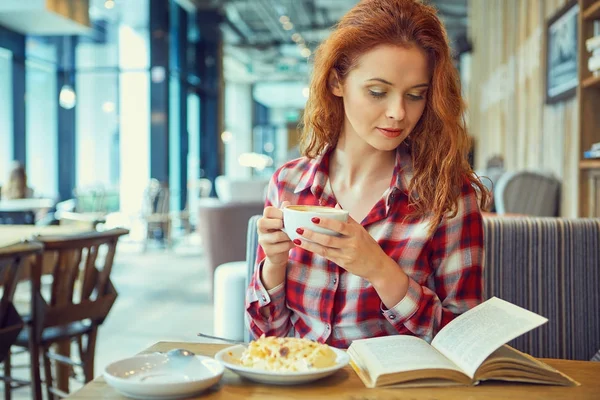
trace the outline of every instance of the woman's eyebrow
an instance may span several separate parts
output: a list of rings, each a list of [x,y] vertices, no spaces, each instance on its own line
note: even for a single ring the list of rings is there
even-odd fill
[[[390,82],[384,79],[375,77],[375,78],[368,79],[366,82],[372,81],[376,81],[392,86],[394,85]]]
[[[366,82],[375,81],[380,82],[391,86],[395,86],[390,82],[382,78],[375,77],[375,78],[368,79]],[[420,83],[422,84],[418,84],[410,88],[413,89],[420,88],[425,87],[425,88],[429,86],[429,84],[427,83]]]

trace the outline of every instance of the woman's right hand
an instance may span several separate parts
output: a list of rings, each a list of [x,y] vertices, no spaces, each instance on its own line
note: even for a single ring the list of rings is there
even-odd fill
[[[264,209],[262,218],[257,221],[258,241],[266,255],[266,261],[274,267],[283,269],[287,264],[289,257],[289,251],[295,246],[286,233],[282,231],[283,225],[283,214],[282,209],[290,203],[286,201],[281,204],[281,209],[273,206],[269,206]]]

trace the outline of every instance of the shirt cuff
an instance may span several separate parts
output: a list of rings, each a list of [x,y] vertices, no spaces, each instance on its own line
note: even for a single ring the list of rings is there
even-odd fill
[[[264,265],[264,259],[259,265],[257,269],[257,273],[255,281],[255,287],[254,287],[256,298],[260,307],[264,307],[269,305],[273,303],[277,304],[285,297],[284,282],[271,289],[267,290],[264,285],[260,278],[262,269]]]
[[[391,323],[394,324],[403,323],[409,319],[415,314],[419,307],[420,301],[423,294],[423,289],[418,283],[411,278],[409,278],[409,283],[408,290],[404,298],[394,306],[392,308],[385,310],[383,304],[382,305],[381,309],[385,318]]]

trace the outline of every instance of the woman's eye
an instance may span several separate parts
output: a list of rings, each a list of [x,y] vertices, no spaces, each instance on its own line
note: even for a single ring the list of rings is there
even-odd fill
[[[381,92],[370,90],[369,91],[370,95],[376,98],[380,98],[385,96],[386,92]]]
[[[410,100],[417,101],[422,100],[424,99],[424,95],[420,94],[409,94],[407,95]]]

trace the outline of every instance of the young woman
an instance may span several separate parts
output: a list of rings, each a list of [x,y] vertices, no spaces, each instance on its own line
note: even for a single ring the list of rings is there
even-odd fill
[[[8,182],[2,187],[1,198],[6,200],[17,199],[33,198],[33,193],[32,189],[28,187],[27,181],[27,177],[24,166],[20,162],[15,162],[10,172]]]
[[[355,339],[394,334],[411,334],[430,341],[444,325],[482,300],[482,258],[483,234],[480,208],[487,203],[488,193],[469,167],[467,160],[468,139],[463,122],[463,107],[457,74],[452,62],[446,33],[434,9],[414,0],[363,0],[346,15],[316,53],[309,98],[305,112],[302,142],[304,157],[285,164],[272,177],[263,216],[258,222],[259,248],[256,271],[248,288],[246,309],[252,335],[299,336],[345,348]],[[315,233],[310,226],[297,230],[304,237],[293,242],[282,231],[282,208],[288,204],[324,205],[348,210],[351,218],[347,224],[326,219],[313,220],[314,224],[339,232],[342,237],[331,237]]]

